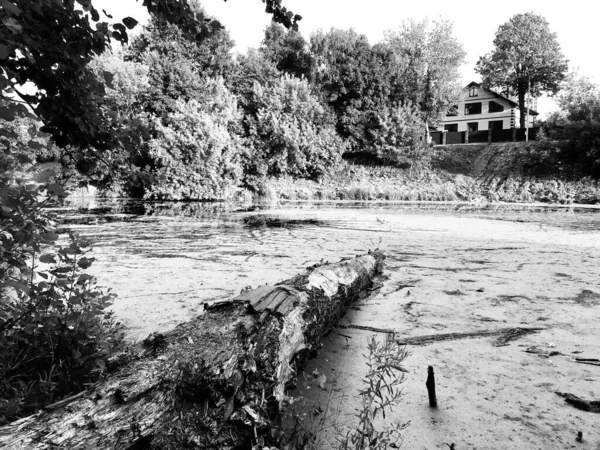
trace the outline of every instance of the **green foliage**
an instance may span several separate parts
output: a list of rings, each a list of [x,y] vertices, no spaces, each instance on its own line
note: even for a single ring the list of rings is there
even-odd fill
[[[383,450],[391,448],[399,448],[400,433],[407,425],[396,424],[390,428],[382,431],[377,429],[376,420],[378,413],[384,421],[387,413],[393,407],[398,404],[402,393],[400,387],[404,380],[404,370],[401,365],[407,354],[406,348],[397,344],[394,334],[387,334],[384,342],[378,342],[374,335],[368,339],[367,344],[368,351],[367,360],[368,372],[363,381],[364,388],[359,392],[362,399],[362,406],[357,412],[358,423],[341,438],[338,448],[340,450]]]
[[[254,87],[257,82],[267,90],[278,83],[281,75],[273,63],[269,60],[260,52],[254,49],[249,49],[245,55],[237,55],[232,72],[225,80],[228,87],[237,97],[241,108],[245,117],[250,118],[255,116],[260,106],[255,100]],[[246,126],[246,135],[248,130]]]
[[[488,86],[498,88],[504,92],[510,90],[518,95],[521,114],[521,128],[525,128],[525,97],[527,93],[536,97],[543,92],[557,93],[567,73],[568,65],[562,53],[555,33],[550,31],[547,21],[541,16],[532,13],[516,14],[506,23],[499,27],[494,40],[494,51],[479,58],[475,69],[482,77],[483,82]]]
[[[587,78],[574,73],[569,75],[558,98],[559,111],[550,116],[545,125],[544,129],[548,136],[540,143],[540,147],[548,152],[554,152],[559,160],[564,163],[571,175],[587,175],[596,178],[600,178],[600,89]],[[557,145],[554,141],[558,139],[567,140],[566,145]]]
[[[392,50],[394,57],[392,72],[395,78],[394,97],[403,104],[409,102],[418,106],[425,119],[435,121],[439,120],[452,105],[456,104],[461,97],[462,82],[458,68],[464,63],[466,54],[462,46],[453,34],[452,23],[447,21],[431,21],[425,19],[419,22],[411,20],[403,22],[397,30],[385,32],[385,44]]]
[[[344,145],[334,130],[332,116],[320,103],[306,80],[296,79],[286,75],[272,88],[267,89],[256,83],[254,92],[258,112],[250,124],[253,153],[250,159],[245,162],[248,176],[253,176],[255,182],[260,180],[266,175],[278,176],[287,174],[304,178],[320,178],[338,164]]]
[[[374,53],[366,37],[357,33],[353,30],[341,30],[333,29],[327,33],[319,31],[310,36],[311,50],[315,58],[315,68],[314,82],[319,88],[324,101],[332,108],[336,117],[336,128],[341,137],[347,140],[354,151],[364,151],[369,142],[368,121],[373,113],[377,111],[389,94],[388,83],[390,78],[385,65],[375,61],[381,56]]]
[[[146,111],[161,114],[167,113],[173,110],[175,101],[179,99],[187,101],[198,97],[203,86],[201,81],[205,78],[223,77],[230,73],[233,63],[231,52],[234,44],[226,30],[217,31],[208,38],[200,42],[189,36],[173,25],[161,23],[155,19],[145,28],[144,32],[133,40],[132,45],[127,48],[124,56],[125,60],[147,65],[149,69],[149,89],[145,96],[143,106]]]
[[[402,107],[385,109],[377,116],[378,126],[371,131],[377,156],[387,163],[411,167],[424,168],[428,165],[429,147],[426,141],[426,123],[422,118],[418,109],[408,104]]]
[[[265,36],[261,44],[260,51],[266,58],[275,64],[278,70],[287,74],[300,78],[310,79],[313,68],[313,58],[308,48],[308,44],[301,34],[292,30],[287,31],[284,27],[274,22],[272,22],[265,30]]]
[[[223,199],[227,197],[228,190],[237,184],[241,177],[241,155],[242,151],[239,139],[233,132],[241,119],[235,98],[224,85],[223,80],[204,80],[203,97],[187,101],[179,100],[175,102],[175,111],[167,116],[160,117],[155,116],[150,120],[157,136],[148,142],[148,155],[158,176],[155,182],[145,187],[146,198],[177,199]]]
[[[2,150],[0,154],[0,229],[0,375],[0,424],[28,414],[95,379],[105,365],[105,359],[119,342],[120,337],[104,308],[110,304],[114,296],[95,287],[95,278],[82,272],[91,265],[93,259],[82,254],[88,245],[73,236],[70,246],[54,249],[57,236],[43,212],[45,205],[60,203],[67,196],[62,183],[57,183],[55,172],[47,170],[36,175],[37,182],[31,179],[35,156],[31,151],[36,145],[43,146],[45,138],[28,119],[19,118],[12,122],[8,133],[1,138]]]

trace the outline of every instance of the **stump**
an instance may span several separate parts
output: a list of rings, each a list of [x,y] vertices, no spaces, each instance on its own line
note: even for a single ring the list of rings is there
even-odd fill
[[[288,403],[288,389],[294,385],[296,376],[306,359],[319,348],[321,339],[342,316],[352,301],[366,294],[375,276],[382,272],[384,256],[378,251],[337,263],[312,267],[303,274],[273,286],[263,286],[207,308],[203,315],[164,334],[155,334],[112,361],[105,379],[84,392],[49,407],[43,411],[0,428],[0,447],[12,449],[141,449],[150,448],[171,449],[188,448],[249,449],[258,444],[277,447],[283,438],[279,421]]]

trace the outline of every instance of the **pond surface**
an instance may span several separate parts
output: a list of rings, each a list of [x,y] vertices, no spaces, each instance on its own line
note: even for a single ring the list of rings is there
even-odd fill
[[[62,211],[65,226],[95,241],[93,271],[102,285],[111,286],[119,296],[113,308],[132,340],[142,339],[153,331],[166,330],[201,313],[206,302],[231,298],[244,288],[284,280],[321,261],[336,261],[380,247],[387,255],[383,287],[352,307],[337,329],[327,337],[317,359],[311,361],[306,372],[326,375],[325,386],[300,386],[299,392],[320,414],[320,448],[335,448],[337,426],[352,426],[362,402],[358,394],[366,368],[366,339],[375,329],[393,330],[396,336],[414,338],[435,334],[450,336],[469,333],[470,339],[447,339],[424,345],[409,345],[409,356],[403,364],[407,372],[400,406],[387,415],[387,424],[412,422],[404,434],[403,448],[425,450],[453,445],[460,449],[554,449],[574,447],[577,433],[583,431],[585,448],[600,448],[600,433],[596,415],[568,405],[556,392],[568,392],[586,399],[600,399],[600,368],[578,363],[575,357],[600,359],[600,210],[592,208],[507,205],[334,203],[293,203],[249,209],[224,204],[108,202]],[[497,347],[485,332],[533,326],[537,331]],[[429,408],[424,385],[428,365],[435,366],[438,409]]]
[[[111,287],[118,296],[113,308],[118,319],[126,325],[128,338],[138,341],[153,331],[166,330],[203,312],[203,303],[230,298],[248,286],[254,287],[283,280],[322,260],[335,261],[379,247],[393,252],[446,254],[459,248],[468,249],[475,242],[487,242],[490,247],[524,247],[534,244],[553,246],[560,245],[583,248],[600,246],[600,210],[591,208],[501,205],[479,206],[466,204],[338,203],[294,203],[248,208],[222,204],[95,200],[90,204],[74,202],[69,209],[61,211],[64,226],[90,239],[94,244],[93,255],[97,260],[90,270],[98,279],[100,285]]]

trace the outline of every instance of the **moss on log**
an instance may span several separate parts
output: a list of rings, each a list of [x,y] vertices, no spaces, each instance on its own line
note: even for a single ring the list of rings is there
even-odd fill
[[[115,358],[112,369],[105,379],[85,392],[64,400],[35,415],[22,419],[0,428],[0,447],[11,449],[179,449],[184,448],[249,449],[259,443],[276,447],[283,439],[280,420],[288,401],[287,393],[307,357],[318,349],[321,339],[342,316],[351,302],[366,293],[374,277],[382,271],[384,256],[377,251],[369,254],[335,263],[310,268],[303,274],[273,286],[265,286],[243,293],[229,301],[209,306],[203,315],[167,333],[151,335],[143,344],[130,348],[126,357]]]

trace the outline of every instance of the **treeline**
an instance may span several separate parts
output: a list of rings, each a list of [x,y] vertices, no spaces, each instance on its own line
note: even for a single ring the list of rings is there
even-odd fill
[[[200,43],[172,25],[154,20],[120,52],[98,56],[91,64],[93,82],[104,84],[105,92],[99,107],[104,116],[121,127],[130,144],[103,154],[114,164],[106,165],[101,159],[85,157],[85,152],[69,155],[79,169],[99,185],[118,184],[126,195],[156,199],[226,199],[240,186],[259,192],[267,177],[290,175],[296,178],[318,179],[335,170],[344,154],[360,153],[392,163],[408,166],[421,164],[427,157],[427,123],[441,117],[459,98],[461,91],[458,69],[465,57],[462,46],[455,40],[450,23],[439,21],[404,22],[397,30],[386,32],[383,42],[371,45],[365,36],[351,30],[317,31],[307,41],[301,34],[273,22],[267,27],[260,47],[234,56],[234,43],[225,29]],[[125,168],[126,177],[116,180],[114,171],[115,161]]]

